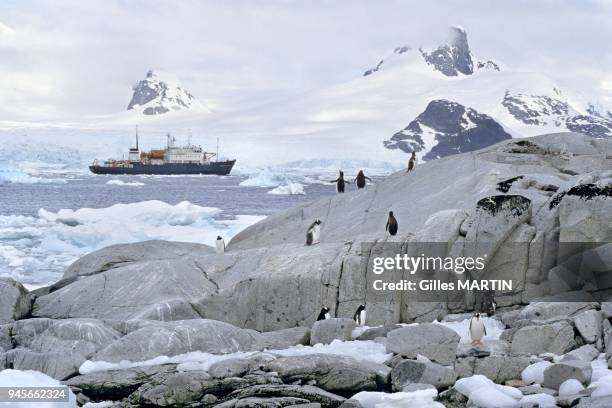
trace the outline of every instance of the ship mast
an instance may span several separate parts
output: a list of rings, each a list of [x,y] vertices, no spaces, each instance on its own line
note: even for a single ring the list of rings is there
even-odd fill
[[[139,142],[138,129],[138,125],[136,125],[135,129],[136,145],[136,150],[139,150]]]
[[[217,143],[216,156],[216,160],[218,163],[219,157],[219,137],[217,137]]]

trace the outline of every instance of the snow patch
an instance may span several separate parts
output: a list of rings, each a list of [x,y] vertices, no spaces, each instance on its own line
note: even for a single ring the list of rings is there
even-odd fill
[[[23,371],[21,370],[6,369],[0,371],[0,387],[62,387],[60,381],[54,379],[41,372],[30,370]],[[39,408],[43,407],[48,408],[77,408],[76,396],[69,390],[69,402],[49,402],[45,403],[35,402],[20,402],[16,404],[13,402],[0,402],[0,407],[13,407],[17,406],[20,408]]]
[[[120,180],[113,179],[106,182],[105,184],[109,185],[126,186],[144,186],[145,184],[141,182],[127,182]]]
[[[459,379],[455,384],[455,389],[469,399],[468,404],[483,408],[503,408],[516,406],[517,402],[523,398],[521,391],[512,387],[495,384],[493,381],[482,375],[475,375],[470,377]]]
[[[401,392],[391,393],[362,391],[352,396],[351,399],[357,400],[363,408],[402,408],[406,407],[433,408],[444,408],[444,404],[434,401],[438,394],[437,390],[433,389],[426,389],[409,392]]]
[[[522,371],[521,376],[522,380],[527,384],[542,384],[544,381],[544,370],[553,364],[548,361],[541,361],[536,363],[532,364],[527,367]]]
[[[568,396],[577,394],[585,389],[581,382],[575,379],[568,379],[561,384],[559,388],[559,396]]]

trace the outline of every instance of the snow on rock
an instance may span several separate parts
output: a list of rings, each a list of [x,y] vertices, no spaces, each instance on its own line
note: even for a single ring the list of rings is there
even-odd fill
[[[536,363],[532,364],[524,369],[521,374],[522,380],[527,384],[542,384],[544,381],[544,373],[545,369],[553,365],[550,361],[541,361]]]
[[[60,382],[40,372],[29,370],[23,371],[19,370],[7,369],[0,371],[0,387],[59,387],[63,385]],[[17,404],[10,402],[0,402],[0,407],[13,407],[17,406],[20,408],[38,408],[42,407],[49,408],[68,408],[77,407],[75,395],[69,390],[69,402],[48,402],[43,404],[35,402],[21,402]]]
[[[9,215],[0,215],[0,274],[7,274],[17,280],[29,283],[32,278],[39,282],[51,282],[59,279],[64,269],[82,255],[113,244],[137,242],[154,239],[203,243],[213,243],[218,235],[230,238],[241,230],[263,218],[259,216],[246,215],[227,220],[216,220],[223,212],[217,208],[197,206],[186,201],[173,205],[156,200],[126,204],[117,204],[110,207],[97,209],[85,208],[75,210],[65,209],[54,212],[40,209],[37,217]]]
[[[469,399],[468,404],[483,408],[503,408],[515,406],[520,399],[523,398],[521,391],[512,387],[499,385],[482,375],[477,375],[456,380],[454,388]]]
[[[433,389],[426,389],[409,392],[400,392],[394,393],[374,392],[362,391],[352,396],[351,399],[357,400],[363,408],[401,408],[408,407],[431,408],[444,408],[444,405],[433,400],[437,397],[437,390]]]
[[[556,408],[557,406],[555,397],[551,395],[544,393],[533,394],[522,397],[520,401],[518,406],[523,407],[531,407],[535,406],[541,408]]]
[[[128,110],[137,109],[146,115],[154,115],[163,114],[172,111],[194,108],[204,108],[196,99],[196,98],[183,87],[178,80],[167,73],[151,70],[148,71],[145,79],[141,80],[138,84],[134,86],[134,92],[132,98],[127,107]]]
[[[126,182],[121,180],[117,180],[113,179],[106,182],[107,185],[127,186],[144,186],[145,184],[141,182]]]
[[[101,361],[92,361],[88,360],[79,367],[80,374],[87,374],[95,372],[150,366],[173,363],[178,364],[177,368],[179,371],[206,370],[216,363],[224,360],[249,357],[257,352],[245,352],[241,351],[227,354],[215,354],[196,351],[170,357],[166,356],[160,356],[147,360],[134,362],[126,360],[116,363]],[[351,357],[357,360],[382,364],[393,355],[385,352],[385,346],[373,341],[342,341],[336,340],[326,345],[319,344],[312,346],[297,345],[286,349],[272,349],[266,351],[272,354],[285,357],[290,356],[300,356],[318,354],[324,354]]]
[[[303,184],[297,183],[290,183],[288,184],[279,186],[269,191],[268,190],[268,194],[281,195],[304,195],[305,193]]]
[[[559,387],[559,396],[568,396],[577,394],[584,390],[584,387],[581,382],[575,379],[568,379],[562,383]]]

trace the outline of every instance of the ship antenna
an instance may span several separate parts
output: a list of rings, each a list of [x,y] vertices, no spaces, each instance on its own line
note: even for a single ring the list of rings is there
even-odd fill
[[[138,129],[138,125],[136,125],[136,150],[139,150],[139,142]]]
[[[217,137],[217,144],[216,159],[217,163],[219,160],[219,137]]]

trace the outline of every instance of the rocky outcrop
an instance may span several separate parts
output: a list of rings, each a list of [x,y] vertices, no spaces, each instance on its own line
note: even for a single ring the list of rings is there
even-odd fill
[[[310,341],[312,345],[320,343],[323,344],[328,344],[335,340],[352,340],[352,332],[355,327],[355,321],[347,318],[340,319],[336,318],[331,318],[315,322],[312,328],[311,337]]]
[[[429,102],[425,110],[412,121],[402,130],[396,133],[388,140],[383,142],[387,149],[399,149],[407,153],[416,152],[427,152],[423,157],[427,161],[455,154],[474,151],[497,143],[511,137],[498,122],[489,116],[454,101],[441,99]],[[433,138],[437,143],[433,146],[427,146],[424,141]]]
[[[419,383],[432,385],[438,389],[444,389],[454,384],[457,378],[457,375],[454,370],[432,362],[409,360],[404,360],[393,368],[391,372],[391,383],[394,391],[401,391],[411,384]]]
[[[19,283],[10,278],[4,278],[0,277],[0,324],[6,324],[25,317],[29,314],[31,307],[31,298],[27,290]]]
[[[456,26],[451,28],[451,40],[449,44],[442,45],[432,51],[420,50],[422,55],[426,62],[436,70],[447,76],[456,76],[460,74],[469,75],[473,74],[473,62],[467,39],[467,33],[463,28]]]
[[[387,351],[405,356],[411,358],[415,358],[420,355],[439,363],[445,365],[452,363],[455,359],[460,338],[457,333],[443,326],[434,324],[418,324],[420,325],[406,327],[394,330],[388,333],[386,344]]]

